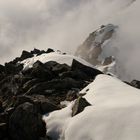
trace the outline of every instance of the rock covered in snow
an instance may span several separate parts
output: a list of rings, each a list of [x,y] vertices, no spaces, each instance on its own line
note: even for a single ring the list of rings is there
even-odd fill
[[[90,82],[94,80],[97,75],[102,74],[102,72],[93,67],[93,66],[84,60],[80,58],[70,55],[65,54],[61,54],[57,52],[53,52],[50,48],[48,51],[41,51],[35,48],[32,52],[23,51],[21,56],[16,58],[12,61],[0,66],[0,116],[0,140],[10,139],[17,140],[21,139],[36,140],[48,140],[49,138],[46,134],[46,130],[42,120],[42,115],[61,109],[65,106],[60,103],[62,102],[73,101],[79,97],[79,91],[86,87]],[[76,114],[83,110],[85,106],[80,106],[84,104],[80,102],[77,108],[78,109]],[[6,135],[4,134],[9,133]]]
[[[47,123],[48,135],[55,139],[66,140],[88,140],[92,139],[99,140],[110,140],[114,139],[121,140],[139,140],[140,136],[139,130],[140,126],[139,118],[140,114],[140,92],[139,90],[128,85],[118,79],[111,76],[105,75],[98,75],[95,80],[80,92],[82,95],[85,94],[83,97],[92,105],[87,107],[81,112],[75,116],[71,116],[74,103],[72,102],[65,108],[61,110],[53,112],[46,116],[44,116],[44,119]]]
[[[106,56],[106,54],[104,54],[104,47],[111,39],[116,29],[118,27],[112,24],[107,24],[109,25],[103,25],[97,30],[90,34],[88,38],[84,41],[82,45],[79,46],[75,54],[75,55],[80,57],[87,61],[95,66],[99,67],[103,72],[108,73],[106,72],[112,72],[112,70],[110,71],[110,67],[115,67],[115,60],[113,56]]]
[[[75,102],[72,109],[72,116],[74,116],[82,112],[85,108],[85,107],[90,106],[90,103],[87,102],[85,98],[83,98],[80,96]]]

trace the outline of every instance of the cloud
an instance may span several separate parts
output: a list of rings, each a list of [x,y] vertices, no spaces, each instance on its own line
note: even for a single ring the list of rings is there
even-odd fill
[[[10,60],[19,55],[23,49],[30,50],[36,47],[42,49],[46,49],[49,47],[62,50],[62,51],[70,53],[74,53],[77,47],[84,41],[87,36],[101,25],[104,24],[113,23],[119,26],[119,28],[112,42],[108,48],[117,48],[117,53],[112,54],[119,58],[119,60],[130,77],[135,77],[136,79],[140,79],[139,72],[139,45],[140,29],[139,10],[140,2],[136,0],[75,0],[30,0],[26,1],[18,0],[1,0],[0,3],[0,62],[3,63]],[[131,3],[132,1],[136,1],[132,4]],[[109,49],[109,51],[113,49]]]
[[[60,1],[52,0],[28,0],[28,2],[20,0],[1,0],[0,3],[0,47],[1,51],[0,52],[1,62],[7,61],[16,56],[20,53],[23,48],[29,50],[35,47],[44,49],[50,47],[71,53],[75,50],[77,46],[82,42],[87,35],[99,26],[106,18],[110,16],[110,10],[116,12],[120,7],[120,3],[118,3],[118,0],[86,0],[88,1],[80,0],[75,1],[71,0],[58,0]]]

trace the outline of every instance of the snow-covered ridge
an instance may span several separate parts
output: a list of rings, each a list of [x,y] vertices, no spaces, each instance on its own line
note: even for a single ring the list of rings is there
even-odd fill
[[[51,52],[53,53],[45,53],[41,55],[32,57],[32,58],[25,59],[24,61],[20,62],[20,63],[24,64],[24,69],[26,69],[31,68],[36,61],[41,61],[39,62],[45,63],[51,61],[55,61],[61,64],[65,64],[64,63],[70,66],[71,66],[73,59],[74,59],[82,63],[87,66],[92,67],[94,66],[90,64],[84,60],[75,56],[65,54],[61,54],[56,52]]]
[[[108,44],[111,40],[113,35],[114,34],[117,27],[118,26],[116,26],[112,24],[107,24],[109,25],[103,25],[98,29],[89,35],[89,37],[85,40],[83,44],[79,46],[76,52],[76,56],[78,56],[84,59],[88,62],[92,64],[98,68],[103,70],[102,71],[106,73],[111,72],[113,72],[114,74],[115,69],[116,61],[115,63],[115,58],[110,54],[106,54],[104,50]]]
[[[59,111],[51,112],[46,118],[44,115],[44,119],[46,122],[48,130],[48,134],[54,138],[54,139],[58,138],[61,140],[99,140],[139,140],[140,136],[139,130],[140,126],[140,120],[139,122],[140,112],[140,90],[134,88],[122,82],[118,79],[107,75],[98,75],[94,81],[81,91],[81,93],[87,93],[84,97],[89,102],[93,105],[92,106],[86,107],[84,111],[73,117],[71,117],[72,108],[73,102],[67,107]]]

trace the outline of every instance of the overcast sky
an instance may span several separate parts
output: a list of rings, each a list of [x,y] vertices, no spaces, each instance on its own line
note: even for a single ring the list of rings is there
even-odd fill
[[[120,11],[120,9],[125,7],[132,0],[30,0],[26,1],[20,0],[0,0],[0,62],[2,63],[11,59],[20,54],[23,49],[30,50],[34,48],[34,47],[42,49],[46,49],[49,47],[62,50],[66,52],[73,53],[78,45],[82,43],[85,38],[87,37],[90,32],[92,32],[102,24],[108,23],[113,16]]]
[[[25,1],[21,0],[0,0],[0,63],[3,63],[12,59],[15,57],[20,55],[23,49],[30,50],[34,48],[45,49],[49,47],[53,48],[56,50],[58,49],[64,52],[73,53],[76,49],[85,39],[88,35],[103,24],[113,23],[119,27],[113,42],[109,47],[114,47],[118,49],[118,53],[114,52],[110,52],[115,56],[118,57],[129,74],[136,79],[140,79],[140,73],[139,75],[140,67],[139,57],[140,51],[140,17],[139,19],[140,11],[140,1],[136,0],[32,0]],[[113,49],[109,49],[109,51]],[[132,1],[134,2],[131,4]]]

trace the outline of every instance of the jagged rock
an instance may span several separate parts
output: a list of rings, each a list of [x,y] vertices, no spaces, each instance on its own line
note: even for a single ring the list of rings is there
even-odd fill
[[[35,55],[33,54],[39,54],[40,52],[40,50],[35,48],[33,48],[35,49],[31,51],[31,54]]]
[[[76,70],[74,71],[70,71],[64,72],[60,74],[59,73],[60,78],[64,79],[65,78],[69,78],[67,77],[72,78],[78,80],[90,80],[90,77],[85,73],[80,70]]]
[[[88,38],[84,41],[82,45],[80,45],[76,51],[76,54],[75,55],[80,57],[84,59],[88,62],[94,65],[103,65],[101,64],[104,59],[105,58],[102,58],[101,54],[104,54],[103,49],[104,49],[103,47],[103,43],[111,38],[117,27],[112,24],[107,24],[109,25],[103,25],[98,29],[90,34]],[[102,56],[108,57],[110,56],[106,56],[106,54]]]
[[[34,105],[30,103],[27,102],[23,104],[17,107],[17,108],[11,116],[9,122],[9,129],[10,137],[15,140],[37,140],[41,137],[45,137],[46,133],[46,130],[45,123],[42,119],[42,117],[38,112],[38,111]]]
[[[3,65],[0,65],[0,73],[6,72],[5,71],[5,69]]]
[[[52,70],[53,72],[58,75],[60,73],[65,72],[70,70],[70,67],[69,66],[65,64],[60,64],[62,65],[58,64],[56,65],[52,68]]]
[[[30,58],[34,56],[34,55],[29,52],[24,50],[23,52],[22,50],[22,53],[20,57],[20,61],[22,61],[28,58]]]
[[[12,107],[5,109],[5,113],[9,115],[7,116],[10,117],[15,110],[15,107]]]
[[[83,64],[74,59],[72,63],[72,65],[71,69],[73,70],[77,70],[77,69],[83,72],[87,75],[92,79],[94,79],[97,75],[102,74],[104,74],[102,72],[96,69],[86,66]]]
[[[136,88],[140,89],[140,81],[136,80],[134,80],[130,82],[130,85]]]
[[[8,74],[14,74],[18,73],[23,69],[23,65],[21,64],[15,64],[17,65],[10,63],[5,63],[5,72]]]
[[[42,114],[48,113],[53,111],[56,110],[60,109],[59,107],[51,102],[46,98],[44,97],[46,96],[40,95],[36,95],[32,96],[18,96],[15,102],[14,106],[15,108],[20,105],[26,102],[32,103],[38,110],[38,112],[40,112]]]
[[[54,50],[50,48],[47,48],[49,49],[45,52],[48,53],[54,52]]]
[[[17,107],[20,105],[25,103],[26,102],[32,103],[33,105],[33,101],[30,96],[20,95],[21,96],[17,96],[13,106],[16,108]]]
[[[85,107],[90,106],[90,103],[87,102],[85,98],[79,97],[75,102],[75,103],[72,109],[72,116],[74,116],[78,114],[83,111]]]
[[[43,54],[47,52],[43,50],[42,50],[36,55],[38,56]]]
[[[26,95],[39,94],[44,94],[46,93],[41,91],[49,90],[53,90],[51,89],[56,90],[69,90],[73,88],[80,88],[80,89],[84,86],[85,82],[83,81],[77,81],[71,78],[67,78],[63,79],[54,79],[48,82],[42,82],[35,85],[29,89],[26,93]]]
[[[57,76],[61,73],[65,72],[70,71],[71,68],[69,68],[71,67],[66,64],[60,64],[54,61],[50,61],[44,64],[46,68],[53,72],[53,74]]]
[[[42,82],[41,81],[40,79],[32,79],[28,81],[24,84],[23,85],[22,89],[23,89],[24,92],[26,92],[32,87],[38,83]]]
[[[84,82],[82,81],[77,81],[71,78],[67,78],[63,79],[55,79],[48,82],[47,81],[46,88],[47,89],[51,89],[62,90],[67,89],[78,88],[82,88],[84,84]]]
[[[51,80],[53,77],[53,76],[50,70],[45,67],[44,64],[39,61],[38,61],[34,63],[33,66],[31,73],[31,77],[32,75],[33,77],[47,80]]]
[[[57,110],[61,109],[60,108],[52,102],[51,102],[43,96],[40,96],[40,98],[37,96],[35,96],[34,99],[34,103],[37,107],[38,108],[40,113],[43,114],[51,112]]]
[[[72,90],[68,91],[66,98],[67,101],[72,101],[78,98],[78,91],[76,90]]]
[[[103,63],[103,66],[111,64],[114,60],[115,59],[111,56],[107,57],[106,57]]]
[[[74,59],[71,67],[66,64],[60,64],[54,61],[50,61],[46,63],[42,63],[38,61],[33,64],[32,68],[27,69],[23,69],[23,65],[20,65],[20,61],[25,60],[23,59],[29,58],[36,54],[37,56],[41,53],[47,53],[47,52],[42,51],[35,49],[30,52],[23,51],[22,55],[14,60],[10,62],[5,64],[5,66],[0,67],[0,71],[2,71],[0,74],[0,99],[2,99],[2,104],[0,104],[0,123],[4,123],[8,124],[8,130],[10,133],[11,139],[16,140],[33,140],[31,139],[37,140],[41,137],[43,140],[46,132],[45,125],[42,120],[41,115],[47,113],[57,110],[61,108],[60,102],[66,100],[71,101],[78,98],[78,92],[82,89],[94,79],[96,75],[101,74],[101,72],[90,67],[86,66],[75,60]],[[52,52],[52,50],[48,50],[48,53]]]
[[[36,54],[38,56],[45,53],[49,53],[54,52],[54,50],[50,48],[49,47],[47,51],[41,50],[34,48],[35,49],[31,51],[31,54],[34,54],[32,55]]]

